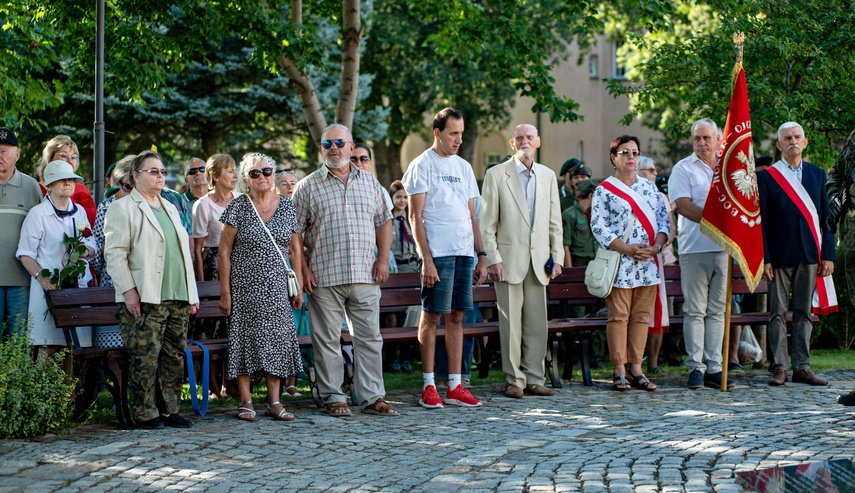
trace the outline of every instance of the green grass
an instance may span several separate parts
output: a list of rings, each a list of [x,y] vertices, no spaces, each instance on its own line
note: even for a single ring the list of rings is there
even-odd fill
[[[855,350],[820,349],[811,351],[811,368],[817,371],[848,369],[855,368]],[[417,392],[422,386],[422,370],[420,362],[413,362],[413,374],[396,374],[388,372],[384,374],[386,391],[410,391]],[[115,423],[115,413],[112,407],[112,398],[108,391],[100,393],[98,404],[91,412],[84,424],[97,423]],[[472,369],[471,386],[500,384],[505,380],[499,364],[494,363],[487,378],[480,379],[476,368]],[[209,409],[230,408],[238,407],[238,399],[228,398],[209,400]],[[266,388],[262,384],[253,386],[252,397],[253,401],[262,404],[256,409],[261,410],[266,399]],[[596,380],[612,380],[613,368],[607,364],[604,369],[592,369],[592,377]],[[667,376],[684,376],[688,373],[686,367],[675,367],[664,365],[660,367],[665,371]],[[303,380],[298,380],[296,385],[303,398],[310,398],[308,383]],[[182,395],[182,409],[189,411],[190,407],[189,388],[185,383]],[[581,382],[581,371],[578,364],[574,368],[572,381]],[[766,368],[753,369],[750,365],[745,368],[746,372],[766,373]],[[559,365],[559,376],[564,366]]]

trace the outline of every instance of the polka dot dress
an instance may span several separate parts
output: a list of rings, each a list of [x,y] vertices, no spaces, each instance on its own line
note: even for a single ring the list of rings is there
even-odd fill
[[[228,320],[229,344],[227,378],[232,379],[240,375],[256,376],[266,373],[283,378],[290,375],[296,375],[302,368],[294,321],[287,289],[287,278],[285,268],[279,255],[255,212],[248,194],[235,198],[227,207],[219,220],[238,229],[231,254],[231,278],[232,310]],[[282,198],[267,225],[284,256],[288,258],[292,233],[296,228],[295,206],[290,199]]]

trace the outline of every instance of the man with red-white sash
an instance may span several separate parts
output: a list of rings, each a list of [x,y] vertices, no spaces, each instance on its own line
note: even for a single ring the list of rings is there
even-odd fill
[[[803,160],[802,155],[808,143],[801,126],[793,121],[780,125],[777,134],[777,148],[781,151],[782,159],[767,169],[757,173],[757,177],[764,242],[765,267],[763,277],[769,284],[770,321],[767,328],[772,374],[768,383],[772,386],[782,386],[788,379],[788,353],[786,313],[791,302],[793,311],[792,332],[792,382],[818,386],[827,385],[827,381],[815,375],[810,368],[809,345],[812,331],[811,312],[826,314],[836,311],[836,297],[831,279],[836,259],[834,237],[828,226],[829,207],[825,190],[827,176],[824,170]]]

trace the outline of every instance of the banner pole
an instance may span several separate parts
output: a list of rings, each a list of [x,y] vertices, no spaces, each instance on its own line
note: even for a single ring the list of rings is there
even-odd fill
[[[728,373],[730,326],[731,314],[732,294],[733,258],[728,254],[727,284],[726,293],[726,302],[724,316],[724,329],[722,357],[722,369],[721,392],[727,392]]]

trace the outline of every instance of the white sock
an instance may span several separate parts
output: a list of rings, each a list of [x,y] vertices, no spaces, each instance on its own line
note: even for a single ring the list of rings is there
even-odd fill
[[[461,374],[449,374],[449,384],[448,389],[453,391],[455,388],[461,384]]]
[[[435,379],[434,372],[429,372],[431,373],[423,373],[424,387],[422,388],[427,388],[428,386],[433,385],[435,386]]]

